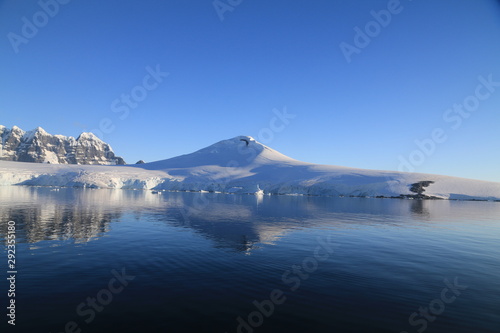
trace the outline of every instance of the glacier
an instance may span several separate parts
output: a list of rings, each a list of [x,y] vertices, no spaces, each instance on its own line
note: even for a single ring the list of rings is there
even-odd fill
[[[476,200],[500,200],[500,183],[461,178],[441,175],[360,169],[348,167],[316,164],[299,161],[284,155],[249,136],[238,136],[230,139],[221,141],[192,153],[149,163],[130,165],[92,165],[44,164],[8,161],[0,161],[0,185],[56,186],[67,187],[136,189],[146,189],[158,191],[185,191],[235,193],[266,195],[278,194],[289,195],[346,196],[367,197],[401,197],[415,195],[410,190],[411,184],[423,181],[435,182],[426,188],[425,195],[439,199]]]

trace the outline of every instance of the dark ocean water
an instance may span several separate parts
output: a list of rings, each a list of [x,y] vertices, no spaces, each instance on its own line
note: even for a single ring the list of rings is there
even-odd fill
[[[16,326],[8,325],[7,248],[2,246],[2,276],[0,286],[3,327],[9,332],[346,332],[500,332],[500,202],[429,201],[392,199],[232,195],[208,193],[170,193],[156,194],[146,191],[33,188],[26,187],[0,187],[0,238],[5,245],[10,220],[16,224]]]

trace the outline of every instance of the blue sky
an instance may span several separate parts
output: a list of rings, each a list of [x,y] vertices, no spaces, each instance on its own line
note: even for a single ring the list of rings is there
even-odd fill
[[[23,1],[0,1],[0,124],[10,127],[16,125],[26,130],[41,126],[50,133],[77,136],[83,131],[101,131],[103,139],[130,164],[139,160],[154,161],[192,152],[221,140],[240,135],[250,135],[290,157],[309,162],[373,169],[414,171],[496,181],[500,181],[500,5],[496,0],[307,1],[219,0],[216,10],[213,0],[123,1],[61,0]]]

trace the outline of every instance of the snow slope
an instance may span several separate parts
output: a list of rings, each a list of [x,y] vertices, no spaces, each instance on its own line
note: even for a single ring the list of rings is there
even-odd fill
[[[165,172],[159,171],[150,171],[122,166],[90,165],[52,164],[31,163],[25,162],[0,161],[0,185],[20,185],[43,186],[81,187],[100,188],[148,189],[157,186],[163,182],[169,177]]]
[[[239,136],[228,140],[224,140],[193,153],[155,162],[128,166],[49,165],[0,161],[0,185],[43,185],[147,189],[193,191],[216,191],[228,193],[284,194],[363,196],[395,196],[410,194],[410,184],[422,181],[435,181],[427,188],[424,194],[449,199],[467,199],[500,200],[500,183],[466,179],[439,175],[358,169],[338,166],[320,165],[303,162],[290,158],[264,145],[247,136]]]

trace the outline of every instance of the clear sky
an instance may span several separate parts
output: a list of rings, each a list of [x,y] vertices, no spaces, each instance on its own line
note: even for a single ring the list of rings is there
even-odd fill
[[[0,124],[10,127],[16,125],[26,130],[40,126],[50,133],[77,136],[83,131],[94,131],[130,164],[139,160],[154,161],[192,152],[221,140],[240,135],[249,135],[290,157],[309,162],[372,169],[414,171],[496,181],[500,180],[500,2],[496,0],[367,0],[363,1],[305,0],[193,0],[135,1],[58,0],[24,1],[0,0]]]

